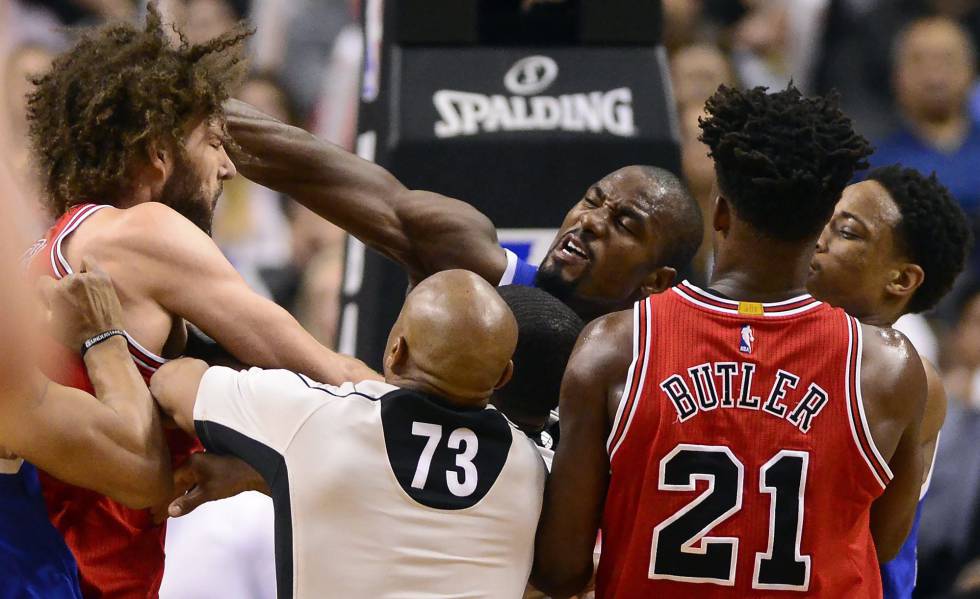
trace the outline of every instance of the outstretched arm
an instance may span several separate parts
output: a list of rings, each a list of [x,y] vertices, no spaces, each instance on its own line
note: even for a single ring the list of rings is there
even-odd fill
[[[83,391],[54,383],[39,374],[19,380],[4,380],[0,390],[0,442],[7,448],[63,481],[102,493],[132,508],[145,508],[169,498],[171,491],[170,461],[156,409],[145,383],[133,363],[124,336],[113,336],[88,350],[83,358],[97,397]],[[87,339],[111,329],[121,329],[121,309],[109,278],[102,272],[84,272],[56,282],[48,280],[45,295],[61,341],[76,349]]]
[[[120,276],[130,276],[122,287],[153,299],[169,312],[194,324],[244,364],[270,368],[285,368],[306,374],[315,379],[331,384],[380,378],[377,374],[357,359],[334,352],[318,343],[286,310],[251,290],[209,237],[189,221],[168,207],[152,202],[129,208],[117,224],[118,233],[111,245],[100,246],[99,251],[104,252]]]
[[[581,335],[569,361],[562,384],[560,403],[562,436],[547,485],[537,534],[531,582],[537,588],[550,595],[562,597],[577,593],[586,586],[593,573],[593,553],[609,480],[609,460],[605,445],[610,426],[609,409],[610,399],[620,397],[631,358],[632,313],[628,311],[605,316],[589,324]]]
[[[488,218],[469,204],[431,192],[409,190],[385,169],[315,137],[303,129],[286,125],[240,101],[230,100],[224,104],[229,131],[240,149],[231,148],[231,155],[240,172],[253,181],[286,194],[404,267],[414,282],[441,270],[459,268],[474,271],[492,284],[497,284],[506,269],[506,256],[498,244],[495,228]]]

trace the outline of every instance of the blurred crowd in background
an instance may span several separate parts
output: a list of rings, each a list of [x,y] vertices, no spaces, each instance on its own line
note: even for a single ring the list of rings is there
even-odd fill
[[[980,223],[980,81],[977,76],[977,48],[980,43],[980,0],[664,0],[664,40],[670,55],[673,87],[680,122],[683,176],[704,209],[710,211],[715,172],[697,135],[704,102],[719,85],[783,87],[791,80],[806,93],[839,92],[842,106],[876,147],[872,166],[899,162],[927,173],[935,171],[975,223]],[[270,114],[349,149],[355,140],[361,41],[358,0],[160,0],[162,10],[193,41],[208,40],[247,18],[258,30],[250,41],[250,74],[237,96]],[[950,403],[920,534],[919,597],[944,597],[980,587],[980,284],[980,253],[975,249],[970,266],[949,298],[926,318],[905,318],[900,325],[924,356],[941,366]],[[290,310],[319,341],[333,347],[336,334],[345,234],[288,199],[239,177],[227,183],[214,220],[214,239],[250,285]],[[271,505],[266,497],[248,495],[205,507],[173,524],[169,532],[167,572],[162,597],[178,599],[213,597],[268,598],[275,597]],[[41,73],[58,53],[70,47],[73,27],[139,17],[144,5],[136,0],[0,0],[0,129],[8,139],[0,159],[17,176],[34,219],[29,236],[40,237],[52,217],[41,212],[26,142],[25,95],[30,91],[29,74]],[[710,230],[696,259],[692,276],[702,282],[711,266]],[[521,0],[522,9],[533,11],[540,0]],[[558,198],[569,205],[579,198]]]

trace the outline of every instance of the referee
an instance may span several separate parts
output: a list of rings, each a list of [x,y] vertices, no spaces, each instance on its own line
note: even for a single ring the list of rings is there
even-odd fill
[[[493,287],[473,273],[454,269],[431,276],[411,291],[390,334],[384,361],[385,382],[366,381],[331,387],[290,371],[253,369],[240,372],[187,359],[174,361],[158,370],[150,386],[160,405],[186,431],[196,434],[209,451],[237,456],[261,473],[271,491],[275,509],[278,598],[383,597],[521,597],[530,571],[535,530],[541,507],[546,467],[532,442],[487,403],[492,392],[510,379],[517,332],[515,318]]]

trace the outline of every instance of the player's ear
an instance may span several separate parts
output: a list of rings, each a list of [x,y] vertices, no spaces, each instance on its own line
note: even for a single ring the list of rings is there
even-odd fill
[[[641,297],[647,297],[650,295],[660,293],[668,289],[674,284],[677,273],[675,268],[664,266],[656,269],[645,278],[640,287]]]
[[[494,390],[499,389],[505,386],[511,379],[513,374],[514,367],[512,359],[508,361],[500,377],[494,387]]]
[[[170,150],[161,141],[152,141],[146,144],[146,153],[147,163],[155,178],[165,179],[170,171],[172,160],[172,156]]]
[[[721,194],[716,196],[712,218],[713,229],[726,235],[731,225],[731,207],[729,203]]]
[[[394,340],[388,352],[386,360],[387,369],[394,373],[398,373],[402,371],[407,361],[409,352],[407,344],[403,336],[397,336]]]
[[[905,263],[890,273],[889,280],[886,285],[886,291],[892,295],[905,298],[911,297],[924,281],[925,277],[924,271],[919,265],[911,263]]]

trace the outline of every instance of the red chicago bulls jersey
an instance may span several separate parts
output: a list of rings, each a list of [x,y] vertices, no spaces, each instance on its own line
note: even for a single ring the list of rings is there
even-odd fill
[[[79,565],[83,595],[88,598],[139,599],[157,596],[163,573],[165,526],[154,525],[148,510],[133,510],[95,492],[66,484],[41,472],[42,489],[51,521],[64,536]],[[107,206],[85,204],[73,207],[59,219],[42,240],[38,241],[28,252],[28,272],[31,277],[46,275],[59,279],[73,272],[62,251],[62,242],[90,216]],[[67,348],[47,338],[42,371],[55,382],[95,394],[77,348]],[[146,382],[165,360],[146,349],[127,335],[130,353]],[[168,431],[167,440],[175,464],[182,462],[199,444],[179,431]]]
[[[597,597],[752,598],[796,596],[859,599],[881,597],[882,592],[874,544],[869,529],[870,508],[892,476],[874,445],[864,415],[860,385],[862,339],[860,325],[845,313],[806,296],[768,305],[722,299],[685,282],[672,290],[636,303],[634,310],[634,359],[609,441],[611,476],[602,522],[602,552],[597,577]]]

